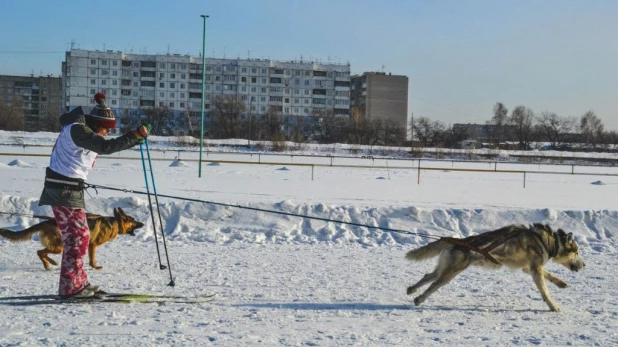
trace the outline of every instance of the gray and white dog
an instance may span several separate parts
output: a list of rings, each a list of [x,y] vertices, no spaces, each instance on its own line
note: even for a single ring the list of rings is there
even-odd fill
[[[471,265],[497,269],[504,265],[512,269],[520,269],[524,272],[531,275],[543,299],[552,311],[560,311],[559,307],[549,296],[545,278],[560,288],[566,288],[568,284],[547,271],[543,267],[550,259],[566,267],[572,271],[578,271],[586,265],[580,256],[578,246],[573,239],[573,234],[565,232],[561,229],[554,231],[547,225],[537,223],[528,227],[521,225],[510,225],[497,230],[458,240],[478,249],[497,244],[488,254],[500,264],[496,264],[483,254],[461,245],[457,245],[441,240],[436,241],[408,252],[405,257],[412,261],[419,261],[439,256],[438,264],[433,272],[427,274],[417,283],[407,288],[407,295],[412,294],[424,285],[431,283],[427,290],[413,300],[416,305],[420,305],[433,293]]]

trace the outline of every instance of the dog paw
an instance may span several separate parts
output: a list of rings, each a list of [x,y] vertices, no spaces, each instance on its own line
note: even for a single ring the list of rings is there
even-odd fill
[[[568,284],[564,282],[560,282],[555,284],[560,288],[567,288],[568,286]]]
[[[102,269],[103,267],[99,265],[93,264],[91,264],[91,267],[98,270]]]
[[[556,306],[550,306],[551,311],[555,312],[559,312],[561,311],[560,307]]]
[[[414,299],[414,304],[417,306],[419,306],[422,302],[421,298],[419,297],[418,297]]]
[[[55,266],[56,266],[59,264],[54,260],[51,259],[47,261],[51,262],[49,263],[51,264]]]
[[[408,286],[406,293],[408,294],[406,295],[411,295],[413,293],[417,291],[418,290],[413,287],[411,285],[409,288]]]

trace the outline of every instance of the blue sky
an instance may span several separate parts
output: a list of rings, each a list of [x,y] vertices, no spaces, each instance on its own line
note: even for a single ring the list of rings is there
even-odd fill
[[[405,0],[302,0],[146,1],[78,1],[0,0],[0,75],[60,74],[61,61],[72,40],[81,49],[111,49],[137,53],[176,53],[198,55],[202,46],[202,14],[208,14],[206,56],[268,58],[279,60],[318,59],[323,62],[350,62],[352,73],[380,70],[409,76],[409,112],[447,123],[485,122],[491,117],[493,105],[500,100],[511,110],[518,105],[528,106],[538,113],[549,111],[562,116],[580,116],[591,108],[603,121],[608,129],[618,129],[618,1],[524,0],[425,1]]]

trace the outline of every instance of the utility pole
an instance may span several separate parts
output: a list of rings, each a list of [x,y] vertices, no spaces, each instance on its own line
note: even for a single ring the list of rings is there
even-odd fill
[[[204,128],[205,106],[205,84],[206,62],[205,52],[206,42],[206,19],[210,16],[206,15],[200,15],[203,19],[203,35],[202,58],[202,88],[201,111],[201,115],[200,138],[200,144],[198,172],[198,177],[201,177],[202,171],[202,155],[204,132]]]

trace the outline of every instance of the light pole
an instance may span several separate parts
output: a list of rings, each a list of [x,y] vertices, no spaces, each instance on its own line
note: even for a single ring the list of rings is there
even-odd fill
[[[202,58],[202,88],[201,111],[200,139],[199,167],[198,177],[201,177],[202,171],[202,153],[204,133],[204,128],[205,106],[205,82],[206,60],[205,54],[206,36],[206,19],[210,16],[206,15],[200,15],[203,19],[203,35]]]

